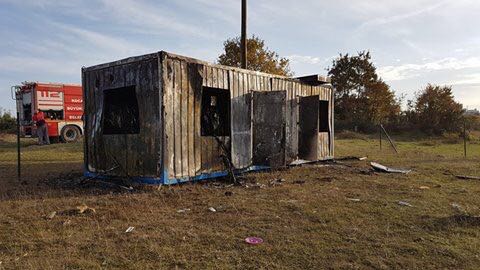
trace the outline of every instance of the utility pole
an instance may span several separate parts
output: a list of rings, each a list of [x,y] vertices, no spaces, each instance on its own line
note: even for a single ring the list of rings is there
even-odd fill
[[[242,0],[242,9],[241,16],[242,14],[241,25],[241,67],[245,69],[247,68],[247,0]]]

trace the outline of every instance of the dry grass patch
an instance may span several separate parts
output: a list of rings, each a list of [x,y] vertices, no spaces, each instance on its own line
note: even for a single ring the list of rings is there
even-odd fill
[[[443,269],[476,268],[479,263],[480,232],[478,226],[480,182],[458,180],[451,175],[457,174],[480,175],[479,163],[480,145],[472,150],[473,156],[466,160],[462,158],[461,145],[446,145],[426,146],[416,142],[399,142],[400,155],[395,155],[388,150],[379,152],[376,140],[337,140],[337,156],[369,156],[369,161],[344,162],[340,165],[324,164],[291,168],[287,170],[248,174],[244,176],[250,188],[229,186],[207,182],[164,187],[156,191],[138,191],[128,192],[106,187],[90,186],[73,189],[61,184],[51,184],[81,175],[81,145],[64,145],[41,148],[44,155],[33,161],[37,148],[26,148],[25,156],[33,155],[25,163],[25,184],[16,183],[14,160],[0,160],[2,188],[0,192],[0,268],[11,269],[94,269],[98,268],[137,269],[239,269],[396,269]],[[370,171],[368,163],[371,159],[389,166],[410,168],[415,171],[408,175],[387,175]],[[49,220],[48,215],[54,211],[60,213],[84,204],[96,210],[94,214],[57,215]],[[256,246],[245,244],[244,239],[250,236],[261,237],[266,242]],[[58,149],[64,149],[73,160],[64,163]],[[460,205],[465,213],[460,213],[452,207],[452,203]],[[409,202],[414,207],[400,206],[398,201]],[[1,150],[8,154],[15,149],[6,147]],[[129,234],[124,231],[131,226],[136,228]],[[49,166],[43,166],[42,160],[48,161]],[[215,207],[216,212],[209,211],[208,207]]]

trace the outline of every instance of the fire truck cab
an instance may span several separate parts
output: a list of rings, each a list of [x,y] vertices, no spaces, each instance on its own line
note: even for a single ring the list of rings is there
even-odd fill
[[[46,122],[48,127],[48,134],[54,141],[59,139],[64,142],[76,142],[83,134],[83,123],[82,119],[83,111],[83,99],[82,86],[73,84],[44,83],[36,82],[24,82],[22,85],[12,86],[12,98],[16,100],[16,106],[19,113],[21,137],[36,137],[36,128],[32,120],[32,117],[36,110],[44,112]]]

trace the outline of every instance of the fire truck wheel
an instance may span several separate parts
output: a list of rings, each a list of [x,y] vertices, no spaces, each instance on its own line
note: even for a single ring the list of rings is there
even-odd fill
[[[81,136],[79,128],[75,126],[71,125],[67,125],[62,129],[61,134],[62,141],[67,143],[72,142],[77,142],[80,137]]]

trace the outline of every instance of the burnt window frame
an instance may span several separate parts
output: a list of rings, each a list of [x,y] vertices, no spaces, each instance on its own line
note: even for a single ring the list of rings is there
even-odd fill
[[[136,85],[129,85],[129,86],[107,89],[103,90],[103,101],[102,124],[103,135],[113,135],[136,134],[140,134],[139,106],[136,91]],[[113,125],[114,121],[108,121],[113,118],[109,117],[113,111],[119,111],[123,111],[120,115],[120,125]]]
[[[321,133],[330,132],[330,119],[329,115],[330,109],[330,101],[328,100],[319,100],[319,105],[318,120],[319,120],[318,127],[318,132]]]
[[[227,89],[216,88],[210,87],[202,87],[201,100],[201,111],[200,116],[201,136],[204,137],[229,137],[231,134],[231,98],[230,91]],[[215,128],[212,123],[209,119],[206,114],[207,110],[211,110],[217,113],[219,124],[219,128]],[[212,107],[212,97],[215,97],[215,101],[216,105]]]

